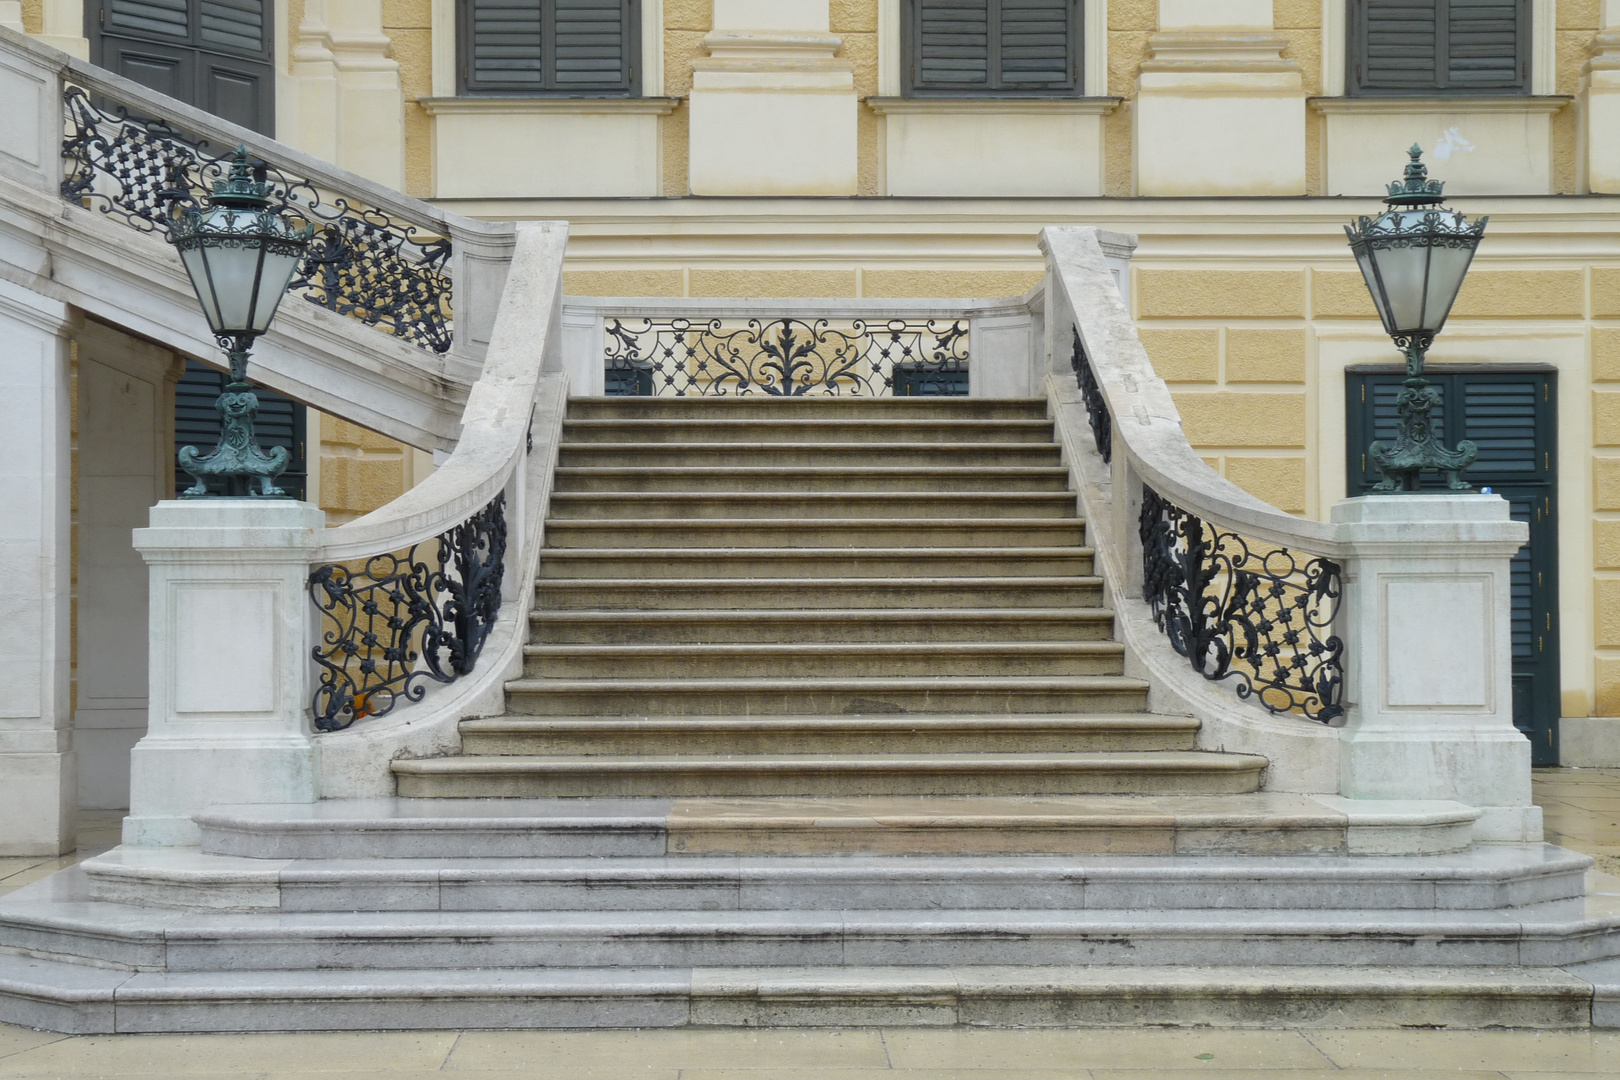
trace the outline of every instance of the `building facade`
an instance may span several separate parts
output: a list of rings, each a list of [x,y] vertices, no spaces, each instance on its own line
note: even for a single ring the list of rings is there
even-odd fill
[[[1474,479],[1508,496],[1533,533],[1515,580],[1516,707],[1541,763],[1620,765],[1620,0],[287,0],[5,0],[0,15],[10,26],[379,182],[472,218],[570,222],[564,291],[580,297],[989,298],[1022,294],[1044,275],[1036,234],[1047,224],[1090,224],[1140,237],[1126,293],[1155,368],[1170,384],[1192,445],[1228,480],[1284,510],[1315,519],[1377,478],[1359,455],[1388,417],[1395,352],[1380,329],[1340,227],[1372,209],[1416,142],[1456,208],[1492,221],[1449,325],[1430,356],[1450,402],[1447,439],[1471,438],[1487,449]],[[71,413],[78,428],[120,429],[129,445],[80,445],[75,458],[73,693],[80,806],[117,808],[127,801],[127,751],[144,729],[146,658],[129,637],[145,620],[144,576],[127,538],[171,480],[177,384],[184,406],[186,364],[174,354],[90,321],[75,335]],[[338,524],[385,504],[433,470],[432,454],[313,409],[286,443],[305,452],[308,496]]]

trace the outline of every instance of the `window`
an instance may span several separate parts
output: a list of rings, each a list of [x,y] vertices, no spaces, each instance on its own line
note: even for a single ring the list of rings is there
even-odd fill
[[[1351,0],[1347,92],[1358,95],[1493,94],[1527,93],[1529,89],[1531,0]]]
[[[86,16],[92,61],[146,86],[266,135],[274,132],[274,77],[271,5],[265,0],[86,0]]]
[[[639,49],[639,0],[460,0],[458,11],[459,91],[470,94],[629,96],[638,90],[635,58]]]
[[[1072,96],[1081,93],[1081,0],[906,0],[902,26],[905,39],[906,94],[916,96]]]

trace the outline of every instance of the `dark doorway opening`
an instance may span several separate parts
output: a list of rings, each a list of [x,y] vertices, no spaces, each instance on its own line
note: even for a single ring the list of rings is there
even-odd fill
[[[1426,375],[1441,393],[1442,406],[1434,414],[1435,431],[1449,447],[1464,439],[1476,442],[1480,456],[1463,477],[1477,488],[1488,488],[1508,501],[1514,518],[1530,525],[1530,542],[1514,556],[1511,575],[1512,613],[1513,712],[1515,725],[1531,739],[1534,764],[1557,765],[1559,758],[1559,718],[1561,714],[1558,626],[1556,371],[1545,367],[1432,365]],[[1351,368],[1347,373],[1348,494],[1365,495],[1382,477],[1364,453],[1372,440],[1392,441],[1395,435],[1395,400],[1405,376],[1401,368],[1381,365]],[[1425,489],[1444,490],[1443,479],[1433,473],[1425,477]]]

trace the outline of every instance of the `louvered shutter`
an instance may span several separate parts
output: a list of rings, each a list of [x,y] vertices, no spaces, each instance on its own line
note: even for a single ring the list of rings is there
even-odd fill
[[[1079,69],[1080,3],[1076,0],[910,0],[907,24],[910,92],[968,95],[999,94],[1072,94],[1080,88]]]
[[[1350,89],[1353,93],[1414,94],[1524,91],[1528,86],[1529,0],[1354,0],[1351,40],[1353,74]]]
[[[463,89],[473,93],[628,93],[634,89],[637,6],[632,0],[461,0]]]
[[[188,361],[186,370],[175,387],[175,450],[191,444],[206,454],[217,444],[221,433],[221,424],[215,403],[226,382],[226,373],[195,361]],[[307,478],[304,411],[301,405],[271,390],[255,387],[259,407],[253,429],[261,447],[285,446],[293,457],[288,468],[276,482],[289,496],[301,499],[305,494]],[[183,491],[194,483],[191,477],[176,468],[176,492]]]
[[[263,0],[200,0],[199,42],[202,46],[253,53],[265,51],[265,8]]]
[[[107,29],[185,41],[190,39],[187,0],[111,0],[107,5],[103,25]]]

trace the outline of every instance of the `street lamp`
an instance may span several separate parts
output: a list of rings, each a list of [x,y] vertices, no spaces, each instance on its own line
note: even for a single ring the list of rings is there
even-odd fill
[[[181,497],[217,494],[232,495],[284,496],[273,480],[285,470],[291,457],[285,448],[275,446],[268,454],[257,445],[252,427],[259,402],[245,376],[251,343],[267,329],[313,235],[313,226],[295,226],[272,208],[264,166],[250,163],[245,147],[237,147],[226,179],[215,183],[206,208],[188,207],[170,221],[169,239],[177,249],[216,340],[228,356],[230,380],[215,403],[223,424],[219,443],[207,456],[190,445],[178,452],[179,466],[196,481]]]
[[[1372,442],[1367,452],[1384,476],[1373,491],[1418,491],[1424,469],[1445,473],[1452,491],[1473,490],[1458,474],[1474,462],[1478,450],[1473,442],[1461,441],[1456,450],[1448,450],[1435,438],[1430,413],[1440,402],[1440,392],[1423,378],[1424,356],[1446,320],[1488,222],[1487,217],[1470,224],[1461,213],[1443,211],[1443,182],[1427,179],[1427,168],[1420,162],[1421,146],[1412,146],[1404,180],[1389,184],[1388,209],[1376,218],[1362,217],[1345,230],[1385,329],[1407,358],[1407,377],[1396,403],[1398,422],[1395,443]]]

